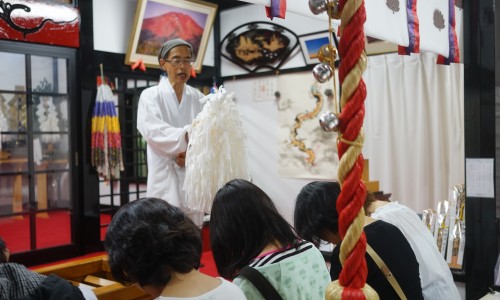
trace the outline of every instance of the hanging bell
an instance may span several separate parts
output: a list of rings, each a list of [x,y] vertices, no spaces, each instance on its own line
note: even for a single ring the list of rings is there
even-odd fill
[[[309,0],[308,3],[309,3],[309,7],[310,9],[313,14],[317,15],[325,11],[326,11],[327,7],[326,4],[326,0]]]
[[[326,44],[322,46],[321,46],[317,53],[318,58],[320,62],[323,62],[331,64],[335,61],[337,54],[337,49],[331,45],[330,44]]]
[[[339,119],[337,115],[329,111],[320,116],[319,121],[321,127],[324,131],[328,132],[339,131],[340,120]]]
[[[324,83],[331,79],[333,75],[333,70],[331,66],[329,64],[325,63],[318,63],[313,69],[313,75],[316,81],[320,83]]]
[[[337,0],[309,0],[309,7],[312,13],[316,15],[317,15],[323,12],[327,11],[330,17],[336,19],[340,19],[340,15],[339,1]],[[331,6],[331,14],[329,11],[327,6]]]
[[[331,5],[331,10],[327,10],[328,15],[333,19],[337,19],[340,20],[341,18],[341,13],[340,9],[339,2],[338,0],[324,0],[327,2]]]

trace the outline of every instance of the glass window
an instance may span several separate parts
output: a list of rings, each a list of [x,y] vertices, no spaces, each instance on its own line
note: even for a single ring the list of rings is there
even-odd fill
[[[36,248],[39,249],[69,244],[72,240],[71,235],[71,218],[72,216],[70,211],[61,211],[57,210],[46,213],[36,213]]]
[[[68,132],[68,102],[66,96],[54,96],[38,95],[34,94],[33,97],[34,123],[34,132],[54,132],[58,133],[63,132]]]
[[[20,54],[5,52],[0,52],[0,60],[2,63],[2,68],[0,68],[0,90],[7,90],[12,91],[17,90],[16,87],[22,87],[22,90],[25,90],[26,84],[25,77],[26,79],[25,54]]]
[[[18,132],[27,132],[27,107],[26,94],[1,93],[0,96],[0,132],[2,132],[2,142],[10,141],[15,139]],[[17,86],[16,89],[21,87]]]
[[[67,74],[66,59],[41,56],[31,56],[32,76],[32,80],[31,84],[34,92],[60,93],[64,94],[67,93]]]
[[[36,171],[45,170],[52,170],[69,169],[69,139],[68,134],[52,133],[47,133],[45,134],[34,134],[33,143],[33,157],[35,164]]]
[[[2,138],[3,142],[1,143],[2,147],[0,150],[0,176],[2,173],[19,172],[28,172],[28,151],[26,142],[27,140],[27,134],[23,133],[15,133],[17,134],[10,135],[2,134]]]
[[[30,250],[30,218],[21,216],[13,217],[7,216],[9,217],[0,217],[0,234],[6,243],[11,253],[11,254]]]
[[[0,41],[4,52],[0,52],[0,60],[2,64],[0,71],[0,234],[8,244],[12,254],[24,252],[31,257],[37,256],[37,249],[69,245],[73,242],[74,220],[72,216],[75,200],[72,189],[73,179],[71,166],[72,150],[70,142],[70,91],[70,87],[74,87],[74,69],[69,69],[69,65],[74,63],[76,52],[72,49],[65,49],[47,46],[24,46],[6,41]],[[60,247],[65,251],[71,247]]]
[[[28,175],[18,174],[13,175],[2,175],[0,182],[0,215],[11,214],[20,214],[18,213],[28,212],[29,191],[29,179]],[[16,159],[15,161],[12,160],[6,164],[3,160],[1,167],[6,167],[7,165],[11,168],[11,172],[15,171],[18,166],[27,163]]]

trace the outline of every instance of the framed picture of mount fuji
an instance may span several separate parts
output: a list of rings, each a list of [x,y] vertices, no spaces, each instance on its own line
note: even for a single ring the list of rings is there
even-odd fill
[[[159,68],[157,55],[163,43],[171,39],[178,38],[184,39],[192,45],[195,58],[193,67],[198,74],[201,71],[203,59],[208,42],[210,31],[212,28],[217,8],[217,5],[208,2],[196,0],[138,0],[134,23],[132,28],[125,60],[125,63],[131,65],[140,60],[148,67]]]

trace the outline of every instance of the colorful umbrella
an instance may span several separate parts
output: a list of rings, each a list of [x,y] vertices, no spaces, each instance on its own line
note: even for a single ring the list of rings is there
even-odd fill
[[[120,128],[116,111],[113,99],[113,94],[111,88],[105,81],[101,64],[101,76],[97,78],[97,96],[93,111],[91,131],[91,163],[96,169],[100,176],[107,180],[119,177],[120,171],[124,170],[122,158]]]

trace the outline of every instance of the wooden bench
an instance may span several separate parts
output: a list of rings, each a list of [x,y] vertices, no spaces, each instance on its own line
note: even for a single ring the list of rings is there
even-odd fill
[[[133,300],[151,300],[152,298],[134,285],[132,286],[124,286],[113,279],[109,265],[107,255],[98,256],[59,264],[47,267],[37,268],[32,270],[44,275],[55,274],[69,281],[75,285],[85,285],[91,288],[99,300],[110,300],[114,299]]]

